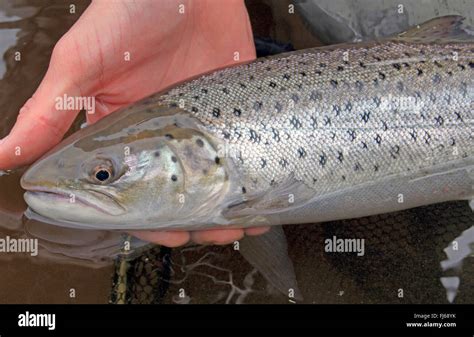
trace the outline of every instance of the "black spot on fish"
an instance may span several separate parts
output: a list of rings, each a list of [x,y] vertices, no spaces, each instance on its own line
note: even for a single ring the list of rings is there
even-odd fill
[[[196,142],[196,143],[199,147],[203,147],[204,145],[203,141],[201,139],[197,139]]]
[[[172,155],[171,160],[176,163],[177,161],[177,159],[174,155],[173,157]]]
[[[316,178],[312,178],[313,185],[314,184],[318,181],[317,180]]]
[[[417,68],[417,75],[420,76],[423,74],[423,70],[419,68]]]
[[[424,140],[426,144],[430,144],[431,136],[426,130],[425,133]]]
[[[241,117],[241,113],[242,113],[240,109],[236,108],[234,108],[234,115],[239,117],[240,115]]]
[[[278,142],[280,141],[280,137],[279,132],[277,129],[273,128],[272,129],[273,135],[273,139],[277,141]]]
[[[401,67],[399,63],[395,63],[391,65],[396,69],[399,70],[401,69]]]
[[[176,175],[172,175],[171,178],[171,180],[176,182],[178,179]]]
[[[474,63],[473,62],[469,62],[468,64],[470,68],[474,68]]]
[[[379,78],[383,80],[387,77],[386,76],[384,73],[380,72],[379,73]]]
[[[342,163],[344,159],[343,153],[342,151],[338,151],[338,155],[337,159]]]
[[[204,88],[200,90],[202,91],[201,92],[205,94],[209,93],[208,92],[208,89]]]
[[[299,158],[304,158],[306,157],[306,153],[305,149],[301,147],[301,148],[298,149],[298,152]]]
[[[376,105],[377,109],[379,107],[381,103],[381,99],[379,97],[375,97],[374,96],[373,101]]]
[[[160,156],[160,152],[159,151],[155,151],[154,154],[155,157],[159,157]]]
[[[170,134],[165,134],[165,138],[169,140],[171,140],[175,138]]]
[[[347,130],[347,132],[351,141],[354,141],[356,138],[356,131],[352,129],[348,129],[350,130]]]
[[[300,75],[303,77],[307,76],[306,75],[306,73],[304,72],[300,72]]]
[[[338,66],[337,69],[339,71],[343,71],[344,69],[344,67],[342,66]]]
[[[434,63],[438,68],[442,68],[442,66],[439,62],[435,60]]]
[[[323,68],[325,68],[327,65],[324,63],[320,63],[319,66]]]
[[[381,136],[378,134],[375,135],[377,136],[373,139],[377,142],[376,143],[380,145],[382,140]]]
[[[254,103],[253,108],[256,111],[262,110],[261,109],[263,105],[263,103],[258,101]]]
[[[220,109],[218,108],[214,108],[213,111],[213,116],[217,118],[221,117],[220,116]]]
[[[387,131],[388,129],[387,123],[384,121],[382,121],[382,127],[384,131]]]
[[[417,141],[417,132],[416,130],[412,130],[410,133],[410,135],[415,142]]]
[[[361,116],[362,122],[363,120],[366,124],[367,123],[370,117],[370,111],[365,111]]]
[[[379,84],[378,78],[374,78],[376,79],[373,79],[373,83],[376,88],[377,86],[378,88]]]
[[[450,144],[451,146],[455,146],[456,144],[456,142],[454,138],[451,138],[451,143]]]
[[[457,64],[457,66],[462,70],[460,71],[464,71],[465,70],[465,66],[461,64]]]
[[[263,158],[261,158],[261,167],[262,169],[266,167],[267,163],[267,161]]]
[[[315,70],[315,74],[320,75],[323,73],[319,70]]]
[[[198,108],[193,106],[191,109],[191,111],[196,113],[197,111],[198,113]]]
[[[239,83],[240,87],[244,88],[248,87],[243,83]]]
[[[367,142],[361,141],[362,148],[364,149],[368,149],[368,147],[366,143]]]
[[[356,162],[354,166],[354,171],[357,171],[362,170],[362,167],[360,163],[358,162]]]
[[[351,102],[347,102],[345,106],[345,109],[350,112],[351,110],[352,112],[352,106]]]
[[[245,194],[246,192],[246,188],[244,187],[242,187],[242,193]]]
[[[361,61],[360,60],[359,65],[360,67],[365,68],[366,68],[366,65]]]
[[[256,131],[252,129],[249,130],[250,134],[249,139],[255,143],[260,143],[261,138],[260,135],[258,135]]]
[[[444,124],[444,120],[442,116],[438,115],[440,116],[435,117],[436,124],[439,126],[442,126]]]
[[[337,80],[330,80],[330,84],[334,87],[332,88],[337,88],[338,82]]]
[[[456,116],[456,120],[464,121],[463,120],[463,119],[460,112],[454,112]]]
[[[453,76],[453,75],[452,71],[449,71],[447,72],[448,76]]]
[[[297,129],[301,128],[302,124],[300,120],[295,116],[293,116],[290,121],[291,125],[296,129]]]
[[[230,133],[226,131],[223,131],[224,140],[225,139],[229,139],[230,137]]]
[[[288,165],[288,161],[286,159],[282,158],[280,161],[280,165],[284,168]]]
[[[317,126],[317,120],[314,116],[310,116],[311,122],[311,126],[314,130]]]
[[[342,175],[341,177],[344,182],[346,179],[345,175]]]
[[[319,162],[322,167],[324,167],[325,166],[327,162],[327,158],[325,154],[326,153],[322,153],[320,156]]]
[[[277,84],[274,82],[270,82],[269,85],[270,87],[275,88]]]
[[[218,166],[220,163],[220,158],[216,156],[215,158],[215,162]]]
[[[381,58],[377,56],[373,56],[373,58],[377,61],[381,61]]]
[[[289,80],[290,79],[290,75],[288,74],[284,74],[283,77],[285,80]]]
[[[222,89],[223,93],[228,94],[229,94],[229,90],[226,88],[224,88]]]
[[[193,98],[195,100],[199,100],[200,98],[200,96],[198,95],[194,95]]]
[[[379,167],[376,163],[374,166],[374,170],[376,173],[379,169]]]
[[[334,106],[333,104],[333,110],[335,113],[337,117],[340,113],[341,109],[339,105],[335,104]]]
[[[178,104],[174,102],[172,102],[171,104],[170,102],[170,107],[174,108],[178,107]],[[153,111],[149,111],[147,112],[151,112]]]
[[[400,147],[397,145],[395,145],[391,147],[390,151],[389,151],[392,158],[395,159],[397,158],[400,150]]]
[[[324,126],[331,125],[331,119],[327,116],[325,116],[323,120],[323,124],[326,125]]]

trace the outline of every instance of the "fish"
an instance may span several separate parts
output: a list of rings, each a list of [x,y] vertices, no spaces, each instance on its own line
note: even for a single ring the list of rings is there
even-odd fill
[[[44,222],[73,228],[119,230],[187,230],[284,225],[330,221],[368,216],[453,200],[469,200],[474,207],[474,142],[473,93],[474,43],[460,16],[448,16],[434,19],[391,38],[302,50],[259,59],[253,62],[219,70],[187,81],[118,111],[68,137],[29,168],[21,180],[28,206],[26,216]],[[244,239],[251,243],[252,256],[259,247],[267,252],[263,259],[257,259],[260,266],[289,265],[285,262],[269,264],[264,262],[279,256],[284,262],[286,247],[280,228],[263,235]],[[270,279],[280,273],[273,269],[265,272]],[[275,254],[276,246],[282,254]]]

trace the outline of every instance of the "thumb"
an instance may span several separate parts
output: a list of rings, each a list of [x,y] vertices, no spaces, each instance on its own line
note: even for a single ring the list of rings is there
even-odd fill
[[[58,104],[66,97],[74,98],[81,97],[81,89],[70,80],[70,70],[57,61],[53,51],[53,56],[47,72],[40,85],[33,95],[20,110],[17,120],[9,135],[0,141],[0,169],[9,169],[31,163],[59,142],[70,127],[82,106],[70,106]]]

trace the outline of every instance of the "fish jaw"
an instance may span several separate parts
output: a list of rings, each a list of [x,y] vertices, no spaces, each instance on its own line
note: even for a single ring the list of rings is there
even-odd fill
[[[31,209],[35,212],[43,216],[48,217],[54,214],[57,219],[64,220],[69,220],[96,221],[100,219],[104,220],[112,217],[116,217],[126,214],[126,209],[117,202],[110,196],[100,192],[86,190],[84,191],[77,190],[77,191],[37,186],[32,186],[28,187],[23,183],[27,190],[24,195],[25,200]]]

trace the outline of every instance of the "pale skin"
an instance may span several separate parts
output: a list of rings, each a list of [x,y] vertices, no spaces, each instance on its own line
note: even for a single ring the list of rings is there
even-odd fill
[[[55,98],[59,96],[94,96],[96,100],[95,114],[87,114],[87,122],[91,124],[122,107],[188,78],[217,69],[253,60],[255,56],[252,32],[247,12],[243,0],[214,1],[210,0],[189,1],[183,0],[147,0],[135,1],[115,0],[111,1],[94,1],[74,25],[60,40],[54,48],[48,70],[37,90],[21,109],[16,123],[8,136],[0,141],[0,169],[9,169],[30,164],[59,142],[71,125],[79,111],[58,111],[55,107]],[[192,241],[202,244],[227,244],[248,235],[258,235],[268,231],[267,227],[243,229],[223,229],[188,232],[182,231],[136,231],[131,233],[141,239],[172,247],[180,246]],[[20,157],[14,154],[18,145],[22,150]],[[235,52],[239,52],[239,61],[234,60]],[[125,61],[125,55],[130,55],[130,61]]]

